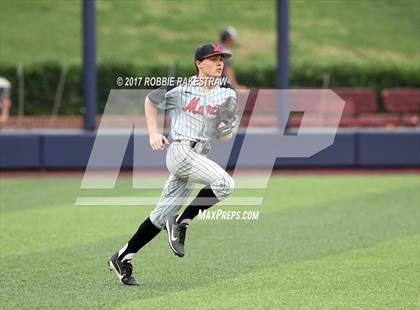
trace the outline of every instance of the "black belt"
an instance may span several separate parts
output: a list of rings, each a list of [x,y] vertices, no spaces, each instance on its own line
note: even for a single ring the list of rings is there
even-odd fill
[[[191,147],[194,148],[198,142],[199,141],[189,141]],[[177,139],[173,141],[177,142],[181,142],[183,140]]]

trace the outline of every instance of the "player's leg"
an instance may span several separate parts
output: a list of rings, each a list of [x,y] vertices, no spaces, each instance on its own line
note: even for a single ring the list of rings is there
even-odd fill
[[[193,190],[193,186],[189,184],[187,179],[178,177],[172,174],[171,175],[165,185],[165,187],[162,193],[159,201],[155,209],[150,213],[150,218],[153,224],[160,229],[165,228],[166,221],[172,216],[176,214],[186,201]]]
[[[182,180],[171,174],[166,182],[159,201],[157,205],[148,218],[142,223],[137,231],[123,248],[119,252],[119,259],[122,261],[131,261],[137,252],[155,237],[165,226],[166,221],[170,216],[175,215],[188,197],[192,190],[192,189],[187,188],[187,180]]]
[[[172,174],[170,180],[168,180],[166,188],[163,192],[160,200],[156,208],[151,212],[150,218],[157,227],[166,228],[168,235],[168,241],[171,248],[175,254],[181,257],[184,255],[184,251],[183,246],[185,238],[185,232],[184,227],[178,227],[170,226],[170,224],[176,216],[176,214],[186,201],[193,190],[192,184],[189,184],[187,179],[182,179],[173,175]],[[171,243],[174,240],[179,241],[175,244]]]
[[[181,198],[189,195],[192,190],[187,188],[187,180],[183,181],[172,175],[171,175],[166,182],[158,204],[149,217],[140,225],[138,229],[125,246],[113,255],[109,260],[109,265],[112,270],[114,270],[122,283],[128,285],[139,285],[135,278],[131,276],[132,272],[132,266],[131,262],[137,252],[153,239],[161,230],[164,226],[167,218],[176,213],[184,202]]]
[[[154,238],[160,231],[150,220],[149,216],[139,227],[135,234],[131,238],[125,246],[114,254],[109,260],[109,265],[111,270],[114,270],[121,282],[122,283],[128,285],[140,285],[137,281],[132,275],[132,260],[134,256],[140,249]]]
[[[207,209],[221,201],[231,194],[234,188],[234,181],[230,175],[221,167],[218,164],[204,156],[194,153],[194,158],[189,181],[207,185],[202,189],[201,189],[197,196],[178,218],[177,223],[188,223],[200,212],[198,211]]]
[[[234,186],[234,182],[230,175],[216,163],[202,155],[192,152],[187,155],[190,157],[191,166],[189,172],[189,182],[205,184],[206,186],[199,192],[197,196],[178,218],[172,217],[167,221],[167,228],[168,234],[173,231],[179,231],[180,238],[172,238],[169,234],[169,244],[176,255],[180,256],[184,256],[184,249],[186,230],[189,223],[199,212],[199,210],[205,210],[224,199],[233,191]]]

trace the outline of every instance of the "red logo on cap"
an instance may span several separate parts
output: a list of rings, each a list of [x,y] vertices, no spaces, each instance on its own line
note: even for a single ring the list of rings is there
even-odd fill
[[[212,44],[213,48],[215,52],[221,52],[222,50],[221,46],[218,44]]]

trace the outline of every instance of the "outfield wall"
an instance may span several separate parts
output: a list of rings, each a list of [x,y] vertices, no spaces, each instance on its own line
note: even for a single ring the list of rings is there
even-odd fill
[[[369,129],[339,130],[332,145],[318,153],[308,158],[276,158],[275,168],[291,167],[420,167],[420,128],[402,128],[387,131],[382,129]],[[28,132],[22,131],[4,131],[0,133],[0,169],[4,170],[19,169],[84,169],[88,162],[95,138],[95,132],[65,130],[61,131],[45,131]],[[166,152],[153,152],[148,145],[147,132],[143,131],[130,136],[117,133],[112,133],[102,136],[106,144],[112,147],[126,141],[127,145],[122,163],[122,169],[131,169],[133,165],[133,155],[134,145],[137,151],[135,167],[142,168],[164,169]],[[267,132],[263,130],[247,132],[247,139],[251,145],[255,145],[250,152],[244,153],[238,167],[243,168],[259,168],[272,166],[273,160],[262,155],[267,154],[271,151],[275,153],[275,144],[270,142],[277,140],[279,134],[272,130]],[[209,157],[222,164],[229,156],[233,141],[228,143],[217,141]],[[108,156],[104,155],[98,164],[99,168],[111,168],[116,165],[108,162]],[[231,152],[238,154],[239,146],[235,144]],[[232,167],[235,159],[231,157],[227,167]]]

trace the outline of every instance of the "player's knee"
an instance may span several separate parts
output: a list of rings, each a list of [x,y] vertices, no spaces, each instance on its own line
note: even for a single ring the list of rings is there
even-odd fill
[[[163,218],[162,214],[157,213],[155,210],[151,212],[149,216],[150,220],[153,224],[153,225],[157,227],[157,228],[162,230],[165,226],[165,225],[167,218]]]
[[[219,179],[217,179],[211,187],[214,193],[219,200],[223,200],[233,192],[235,184],[233,179],[230,175],[226,174],[225,176]]]
[[[230,175],[226,175],[228,176],[227,182],[228,186],[227,185],[228,190],[227,191],[229,196],[234,190],[235,186],[235,184],[234,180]]]

